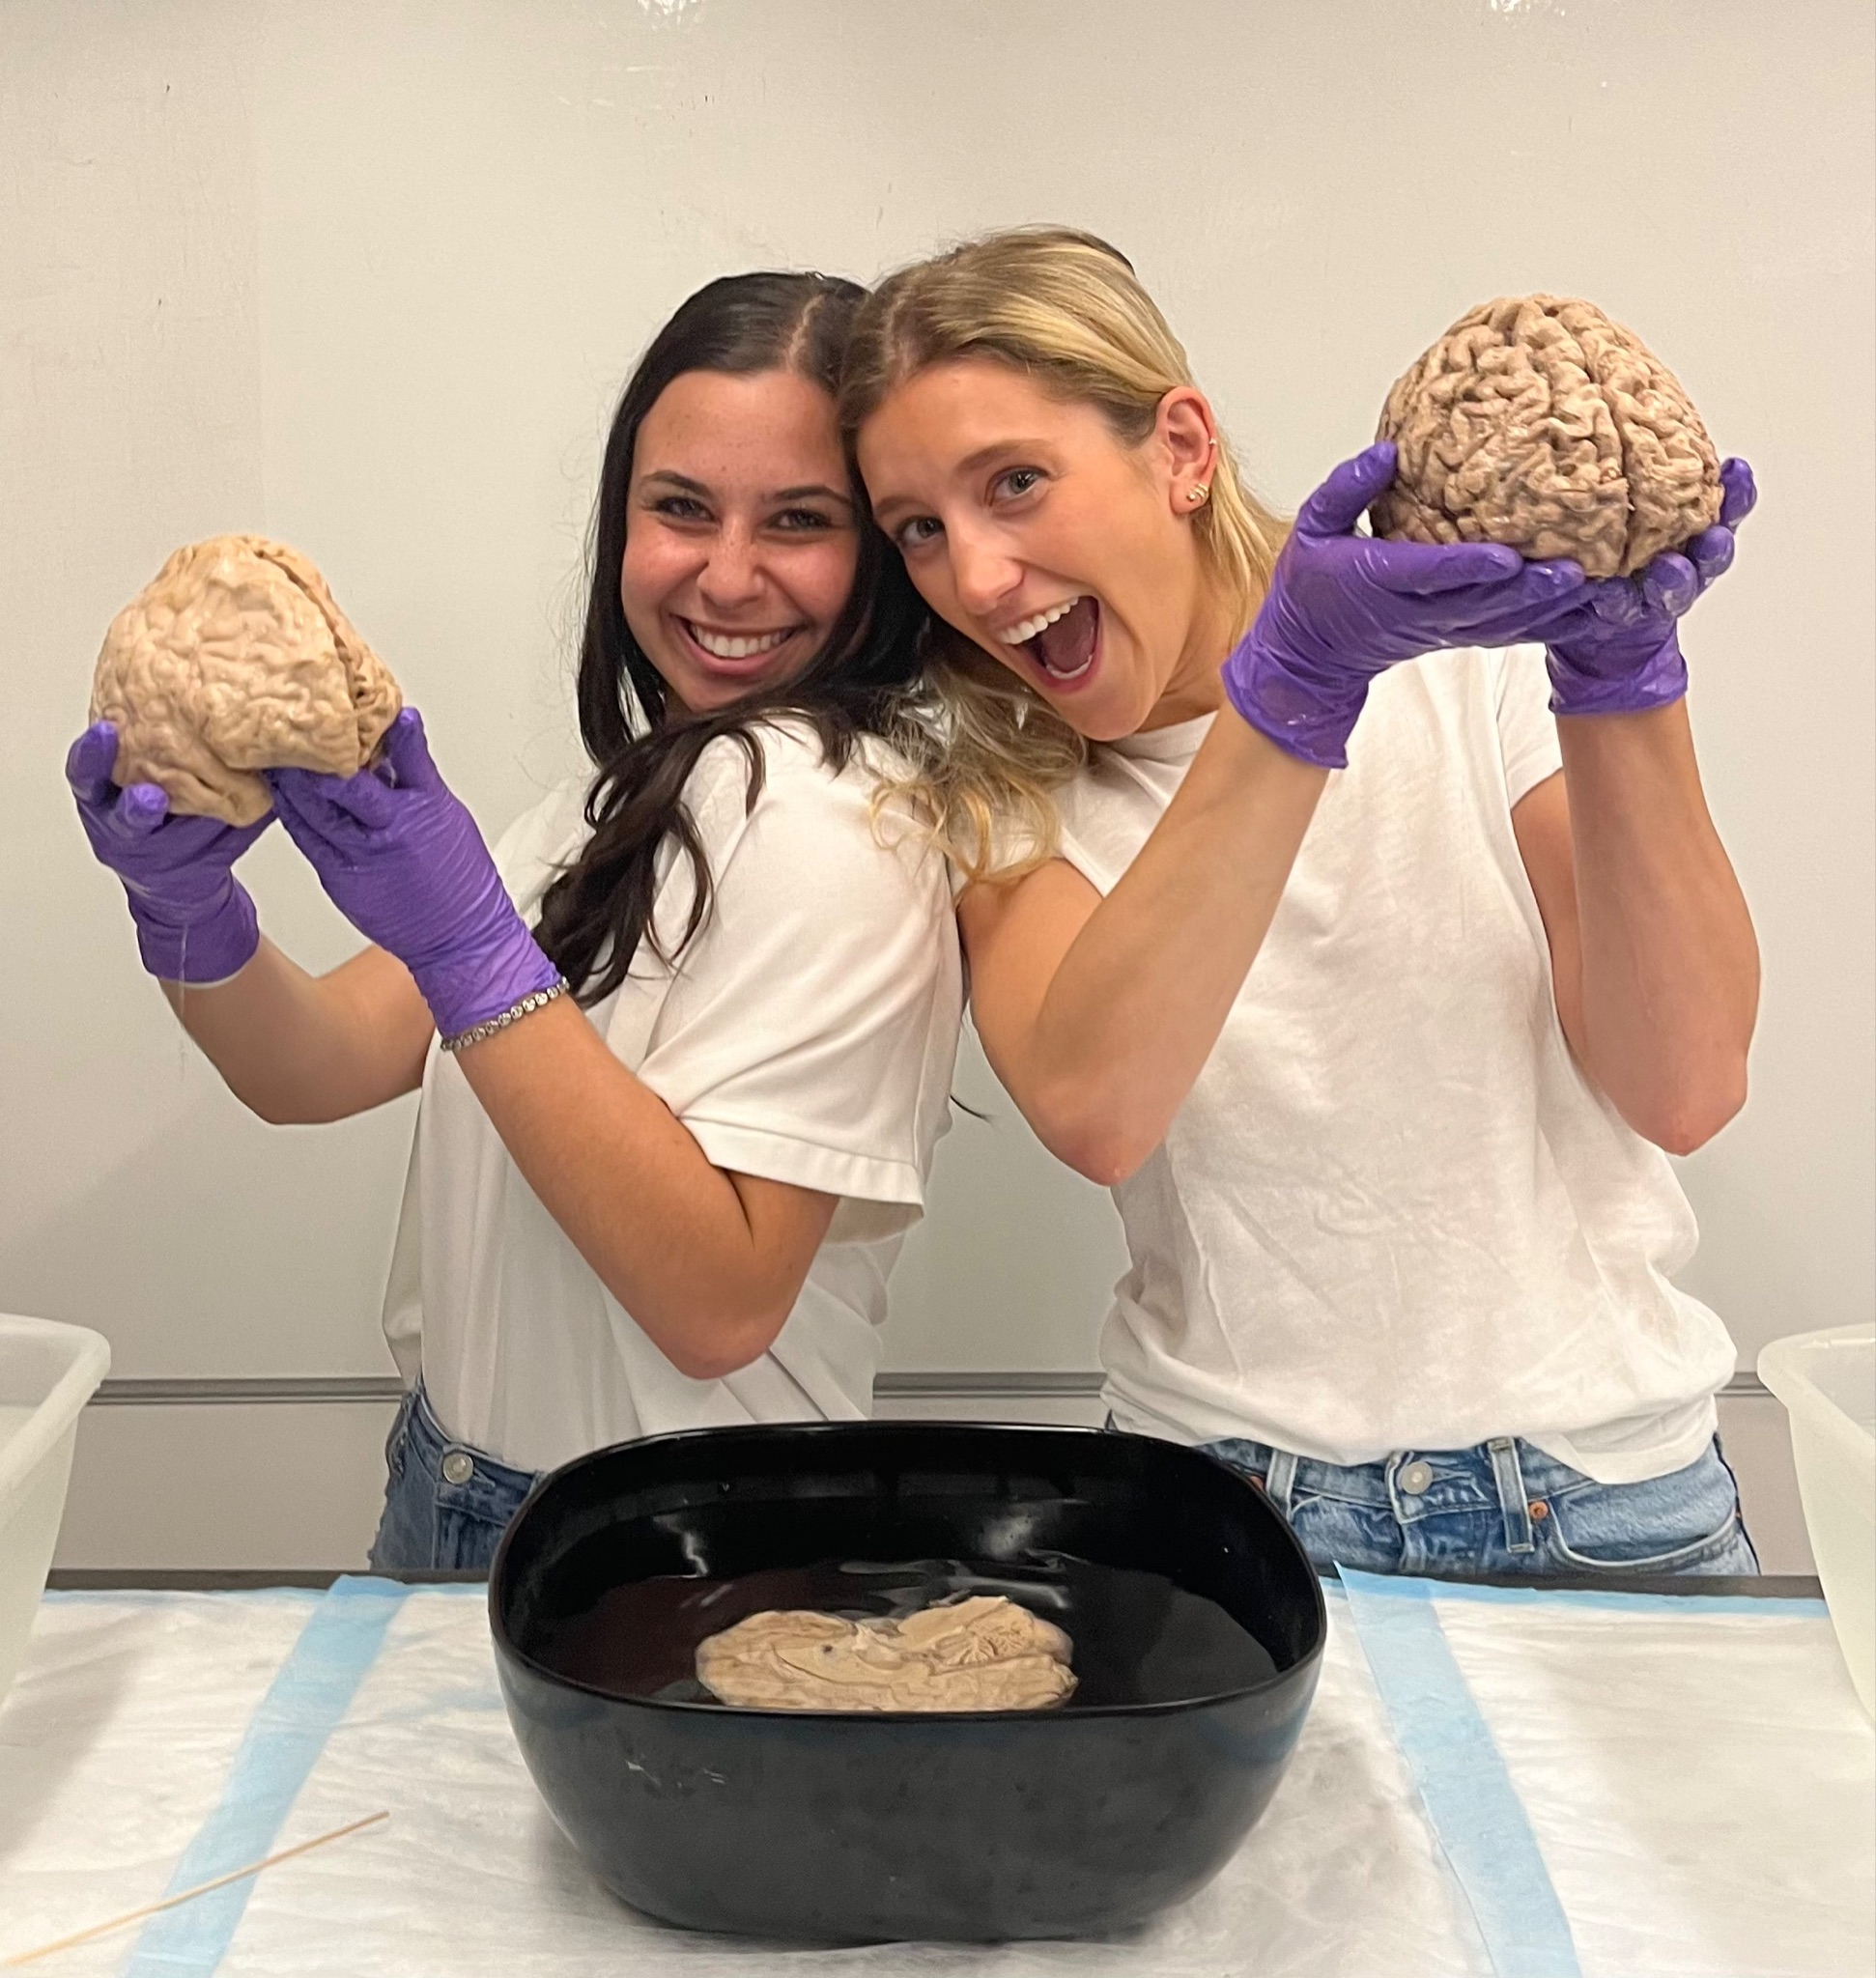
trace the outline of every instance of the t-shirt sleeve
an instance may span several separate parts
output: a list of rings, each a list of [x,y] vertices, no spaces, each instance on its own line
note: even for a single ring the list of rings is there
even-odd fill
[[[786,738],[766,743],[763,790],[746,811],[747,759],[734,744],[713,745],[686,790],[715,884],[706,922],[678,960],[639,1071],[718,1166],[842,1197],[830,1240],[875,1240],[918,1219],[931,1150],[944,1127],[961,1007],[960,967],[944,859],[904,832],[876,834],[865,772],[829,773],[811,745]],[[680,912],[690,890],[679,861],[660,893],[673,890]]]
[[[1057,845],[1057,856],[1089,882],[1103,897],[1111,891],[1120,874],[1084,833],[1066,820]]]
[[[1137,779],[1116,775],[1120,766],[1110,752],[1095,749],[1084,770],[1055,794],[1060,827],[1056,854],[1105,897],[1136,857],[1169,799],[1143,804],[1139,801],[1144,788]]]
[[[1549,711],[1549,683],[1542,645],[1522,644],[1501,650],[1497,703],[1497,723],[1509,803],[1514,808],[1532,789],[1561,770],[1562,760],[1554,718]]]

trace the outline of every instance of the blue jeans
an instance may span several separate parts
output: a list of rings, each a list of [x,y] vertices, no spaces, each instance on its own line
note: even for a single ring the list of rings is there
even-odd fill
[[[1590,1574],[1754,1574],[1759,1565],[1741,1517],[1736,1482],[1715,1439],[1692,1464],[1659,1478],[1628,1484],[1602,1484],[1514,1437],[1455,1451],[1404,1451],[1373,1463],[1346,1467],[1298,1456],[1251,1440],[1233,1439],[1205,1444],[1206,1452],[1259,1482],[1290,1521],[1318,1569],[1340,1564],[1370,1572],[1438,1576]]]
[[[485,1453],[451,1438],[436,1419],[420,1383],[405,1398],[386,1444],[387,1483],[384,1508],[368,1558],[376,1570],[459,1569],[487,1571],[503,1531],[537,1480],[536,1475],[502,1464]]]

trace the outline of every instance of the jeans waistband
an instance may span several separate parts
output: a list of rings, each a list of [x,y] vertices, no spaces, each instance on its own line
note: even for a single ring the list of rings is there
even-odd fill
[[[1503,1518],[1506,1546],[1515,1554],[1533,1551],[1532,1504],[1587,1480],[1514,1437],[1498,1437],[1466,1450],[1399,1452],[1373,1463],[1349,1466],[1326,1463],[1244,1439],[1213,1447],[1235,1464],[1262,1472],[1265,1491],[1287,1517],[1300,1499],[1318,1497],[1386,1509],[1405,1526],[1425,1517],[1497,1507]]]
[[[421,1380],[407,1394],[392,1438],[394,1447],[401,1432],[405,1440],[406,1460],[413,1462],[422,1474],[438,1480],[441,1501],[486,1515],[506,1515],[537,1481],[535,1473],[505,1464],[484,1451],[450,1435],[437,1418]]]

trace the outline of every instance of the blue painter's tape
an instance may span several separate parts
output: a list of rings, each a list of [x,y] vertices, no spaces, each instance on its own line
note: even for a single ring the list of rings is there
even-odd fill
[[[177,1865],[166,1893],[173,1894],[245,1866],[270,1852],[289,1811],[375,1659],[409,1589],[376,1578],[341,1578],[316,1606],[252,1719],[233,1761],[220,1799]],[[124,1971],[124,1978],[204,1978],[218,1967],[242,1919],[254,1883],[245,1879],[147,1921]]]
[[[1341,1576],[1349,1610],[1400,1747],[1453,1872],[1474,1914],[1493,1970],[1501,1978],[1581,1978],[1571,1929],[1504,1762],[1451,1652],[1431,1599],[1445,1591],[1428,1582],[1367,1574],[1344,1568]]]

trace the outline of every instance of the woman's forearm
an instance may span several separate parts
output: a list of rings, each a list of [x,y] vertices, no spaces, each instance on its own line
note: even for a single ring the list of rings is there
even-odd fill
[[[1158,1144],[1211,1051],[1272,919],[1327,776],[1279,749],[1228,710],[1221,712],[1171,805],[1113,890],[1090,910],[1063,898],[1055,954],[1013,925],[1000,925],[996,901],[965,907],[978,1023],[991,1060],[1044,1144],[1076,1170],[1108,1186],[1131,1173]]]
[[[323,1123],[358,1114],[418,1088],[432,1028],[428,1010],[403,964],[374,947],[324,976],[310,975],[264,938],[252,959],[231,979],[206,988],[164,981],[161,988],[185,1028],[241,1100],[270,1123]]]
[[[696,1379],[717,1378],[748,1364],[766,1350],[786,1319],[833,1215],[835,1198],[779,1182],[729,1173],[713,1166],[688,1129],[613,1054],[573,1001],[563,998],[461,1054],[460,1065],[524,1177],[600,1280],[678,1370]]]
[[[1743,1105],[1759,991],[1759,956],[1748,909],[1704,800],[1685,702],[1643,713],[1558,721],[1568,796],[1580,943],[1580,1049],[1587,1070],[1632,1125],[1669,1151],[1690,1152],[1718,1131]]]

